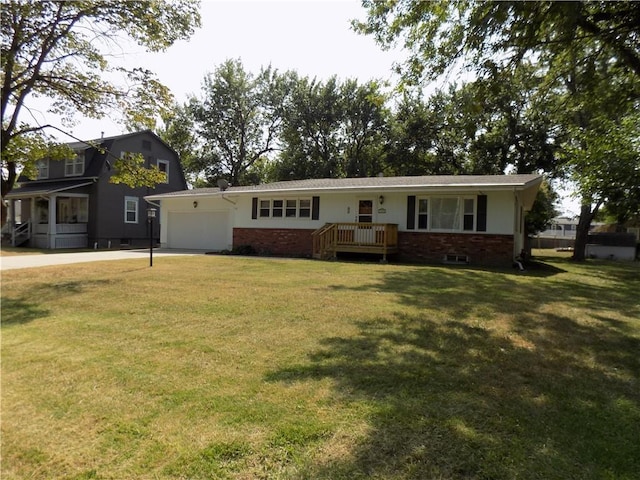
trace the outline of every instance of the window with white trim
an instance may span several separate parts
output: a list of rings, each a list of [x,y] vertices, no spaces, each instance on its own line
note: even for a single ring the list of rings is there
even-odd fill
[[[417,221],[418,229],[428,229],[428,217],[429,219],[428,212],[429,202],[427,198],[418,198]]]
[[[35,165],[37,172],[37,174],[36,179],[40,180],[41,179],[48,179],[49,177],[49,160],[47,159],[42,159],[37,161]]]
[[[463,198],[463,213],[462,211],[463,218],[463,231],[474,231],[475,215],[475,199],[471,198]]]
[[[260,199],[258,205],[258,213],[261,218],[265,218],[269,217],[276,218],[301,218],[306,219],[311,218],[312,210],[312,200],[309,196],[308,198],[294,198],[272,199]]]
[[[312,198],[300,198],[299,201],[298,210],[298,214],[299,218],[311,218],[312,202]]]
[[[76,152],[76,156],[73,158],[65,159],[65,176],[79,176],[84,173],[84,169],[85,161],[84,152]]]
[[[457,196],[435,197],[418,197],[417,202],[415,215],[417,228],[421,230],[438,231],[474,231],[476,226],[476,199],[473,197],[461,197]]]
[[[270,217],[271,207],[271,201],[269,200],[261,199],[259,202],[259,216],[262,217]]]
[[[165,174],[165,178],[164,183],[169,183],[169,170],[170,162],[166,160],[157,159],[157,167],[159,171]]]
[[[124,223],[138,223],[138,207],[139,201],[138,197],[124,196]]]

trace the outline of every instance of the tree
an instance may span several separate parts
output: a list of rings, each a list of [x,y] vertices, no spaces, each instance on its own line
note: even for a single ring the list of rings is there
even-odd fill
[[[198,169],[196,152],[198,147],[198,140],[195,134],[195,127],[193,118],[190,114],[188,104],[180,105],[174,103],[169,112],[162,117],[162,126],[158,130],[158,136],[176,151],[179,157],[182,166],[189,183],[193,185],[198,184]]]
[[[389,111],[386,105],[387,97],[382,91],[382,85],[374,79],[361,85],[354,79],[341,82],[334,76],[323,82],[315,79],[303,78],[297,80],[287,103],[287,112],[282,135],[282,151],[275,168],[276,177],[281,180],[312,178],[360,177],[376,175],[384,169],[382,151],[387,128]]]
[[[34,97],[44,97],[51,100],[50,113],[60,115],[69,126],[77,113],[94,118],[101,118],[111,112],[120,112],[132,122],[143,123],[168,103],[169,91],[148,71],[140,68],[126,69],[108,62],[108,55],[99,48],[109,49],[118,45],[125,36],[151,51],[162,51],[180,39],[187,39],[200,24],[197,0],[115,2],[117,1],[35,1],[2,1],[1,10],[2,40],[1,148],[2,162],[2,198],[10,192],[20,170],[42,157],[43,149],[53,148],[57,143],[47,131],[48,126],[24,120],[24,111],[29,112],[29,100]],[[121,85],[113,79],[117,73],[125,80]]]
[[[387,96],[381,92],[380,82],[372,80],[360,85],[354,79],[343,82],[340,90],[344,109],[343,132],[345,144],[344,150],[346,177],[360,177],[373,176],[383,171],[382,150],[387,133],[389,112],[386,106]]]
[[[336,178],[345,177],[342,139],[340,131],[343,124],[344,113],[339,83],[335,75],[324,82],[306,77],[297,79],[287,102],[287,115],[283,129],[282,138],[283,149],[276,166],[276,175],[279,180],[287,180],[313,178]]]
[[[256,162],[275,151],[283,115],[284,101],[288,93],[289,80],[290,74],[280,74],[270,67],[261,69],[257,77],[245,70],[240,60],[228,60],[205,78],[203,89],[204,99],[200,100],[196,98],[191,99],[189,108],[202,144],[198,157],[192,164],[194,170],[203,175],[208,183],[212,183],[218,178],[225,177],[234,185],[246,184],[245,174]]]
[[[568,167],[564,171],[572,175],[584,195],[574,257],[577,261],[584,258],[584,244],[591,220],[607,192],[600,191],[593,197],[590,168],[582,163],[587,158],[595,159],[590,150],[600,143],[600,139],[589,138],[589,131],[606,136],[606,130],[597,126],[620,124],[620,118],[637,108],[640,95],[640,51],[637,26],[640,22],[640,5],[636,2],[602,2],[590,1],[568,2],[470,2],[462,0],[447,2],[414,2],[407,0],[392,2],[379,2],[363,0],[368,12],[367,22],[354,22],[354,27],[360,32],[373,35],[383,47],[388,47],[401,40],[409,53],[407,61],[398,67],[407,83],[415,83],[424,78],[433,79],[456,68],[473,70],[480,77],[495,77],[496,72],[516,72],[532,64],[544,81],[533,90],[549,105],[558,97],[563,99],[562,107],[557,110],[558,128],[567,134],[564,138],[568,144],[555,146],[573,154],[573,160],[564,157]],[[598,100],[605,91],[615,100],[616,109]],[[604,170],[617,177],[624,169]],[[607,158],[617,158],[618,150],[608,152]],[[617,184],[611,176],[600,184]],[[602,166],[605,158],[599,154],[597,164]]]

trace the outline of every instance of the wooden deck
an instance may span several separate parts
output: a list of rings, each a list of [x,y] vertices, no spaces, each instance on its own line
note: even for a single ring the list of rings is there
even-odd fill
[[[365,253],[382,254],[382,260],[386,261],[387,255],[398,252],[398,224],[364,223],[333,223],[325,225],[313,233],[313,258],[324,259],[335,258],[338,252]]]

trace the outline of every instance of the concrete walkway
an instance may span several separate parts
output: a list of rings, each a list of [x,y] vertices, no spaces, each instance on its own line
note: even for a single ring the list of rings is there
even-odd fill
[[[149,259],[149,249],[143,249],[141,250],[100,250],[87,252],[69,253],[36,254],[7,256],[0,256],[0,270],[4,271],[13,269],[34,268],[55,265],[101,261],[132,259]],[[204,251],[188,251],[164,249],[154,249],[153,254],[154,259],[158,257],[189,255],[201,255],[205,253]]]

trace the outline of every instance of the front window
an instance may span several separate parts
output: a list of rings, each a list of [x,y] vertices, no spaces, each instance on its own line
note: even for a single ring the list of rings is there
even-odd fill
[[[459,207],[459,197],[442,197],[440,198],[433,198],[431,202],[431,228],[434,230],[460,230]]]
[[[282,199],[260,199],[258,204],[259,206],[259,216],[265,218],[269,217],[278,218],[287,218],[291,219],[300,218],[311,218],[312,203],[311,198],[286,198]]]
[[[282,200],[273,200],[272,203],[272,216],[275,217],[282,217],[283,215],[283,207],[284,201]]]
[[[65,176],[81,176],[84,172],[84,153],[80,152],[73,158],[65,160]]]
[[[56,209],[57,224],[88,223],[88,198],[84,197],[58,197]]]
[[[299,199],[299,217],[302,218],[310,218],[311,216],[311,209],[312,203],[310,198]]]
[[[260,200],[260,217],[269,217],[270,215],[271,204],[270,200]]]
[[[418,201],[418,229],[428,229],[428,210],[429,204],[428,199],[424,198],[420,198]]]
[[[125,197],[125,201],[124,220],[125,223],[138,223],[138,197]]]
[[[463,230],[470,231],[474,230],[475,207],[475,203],[474,199],[470,198],[463,199]]]
[[[474,198],[465,197],[450,196],[448,197],[425,197],[417,199],[417,207],[416,212],[417,228],[422,230],[441,231],[472,231],[475,229],[476,213],[476,203]]]

